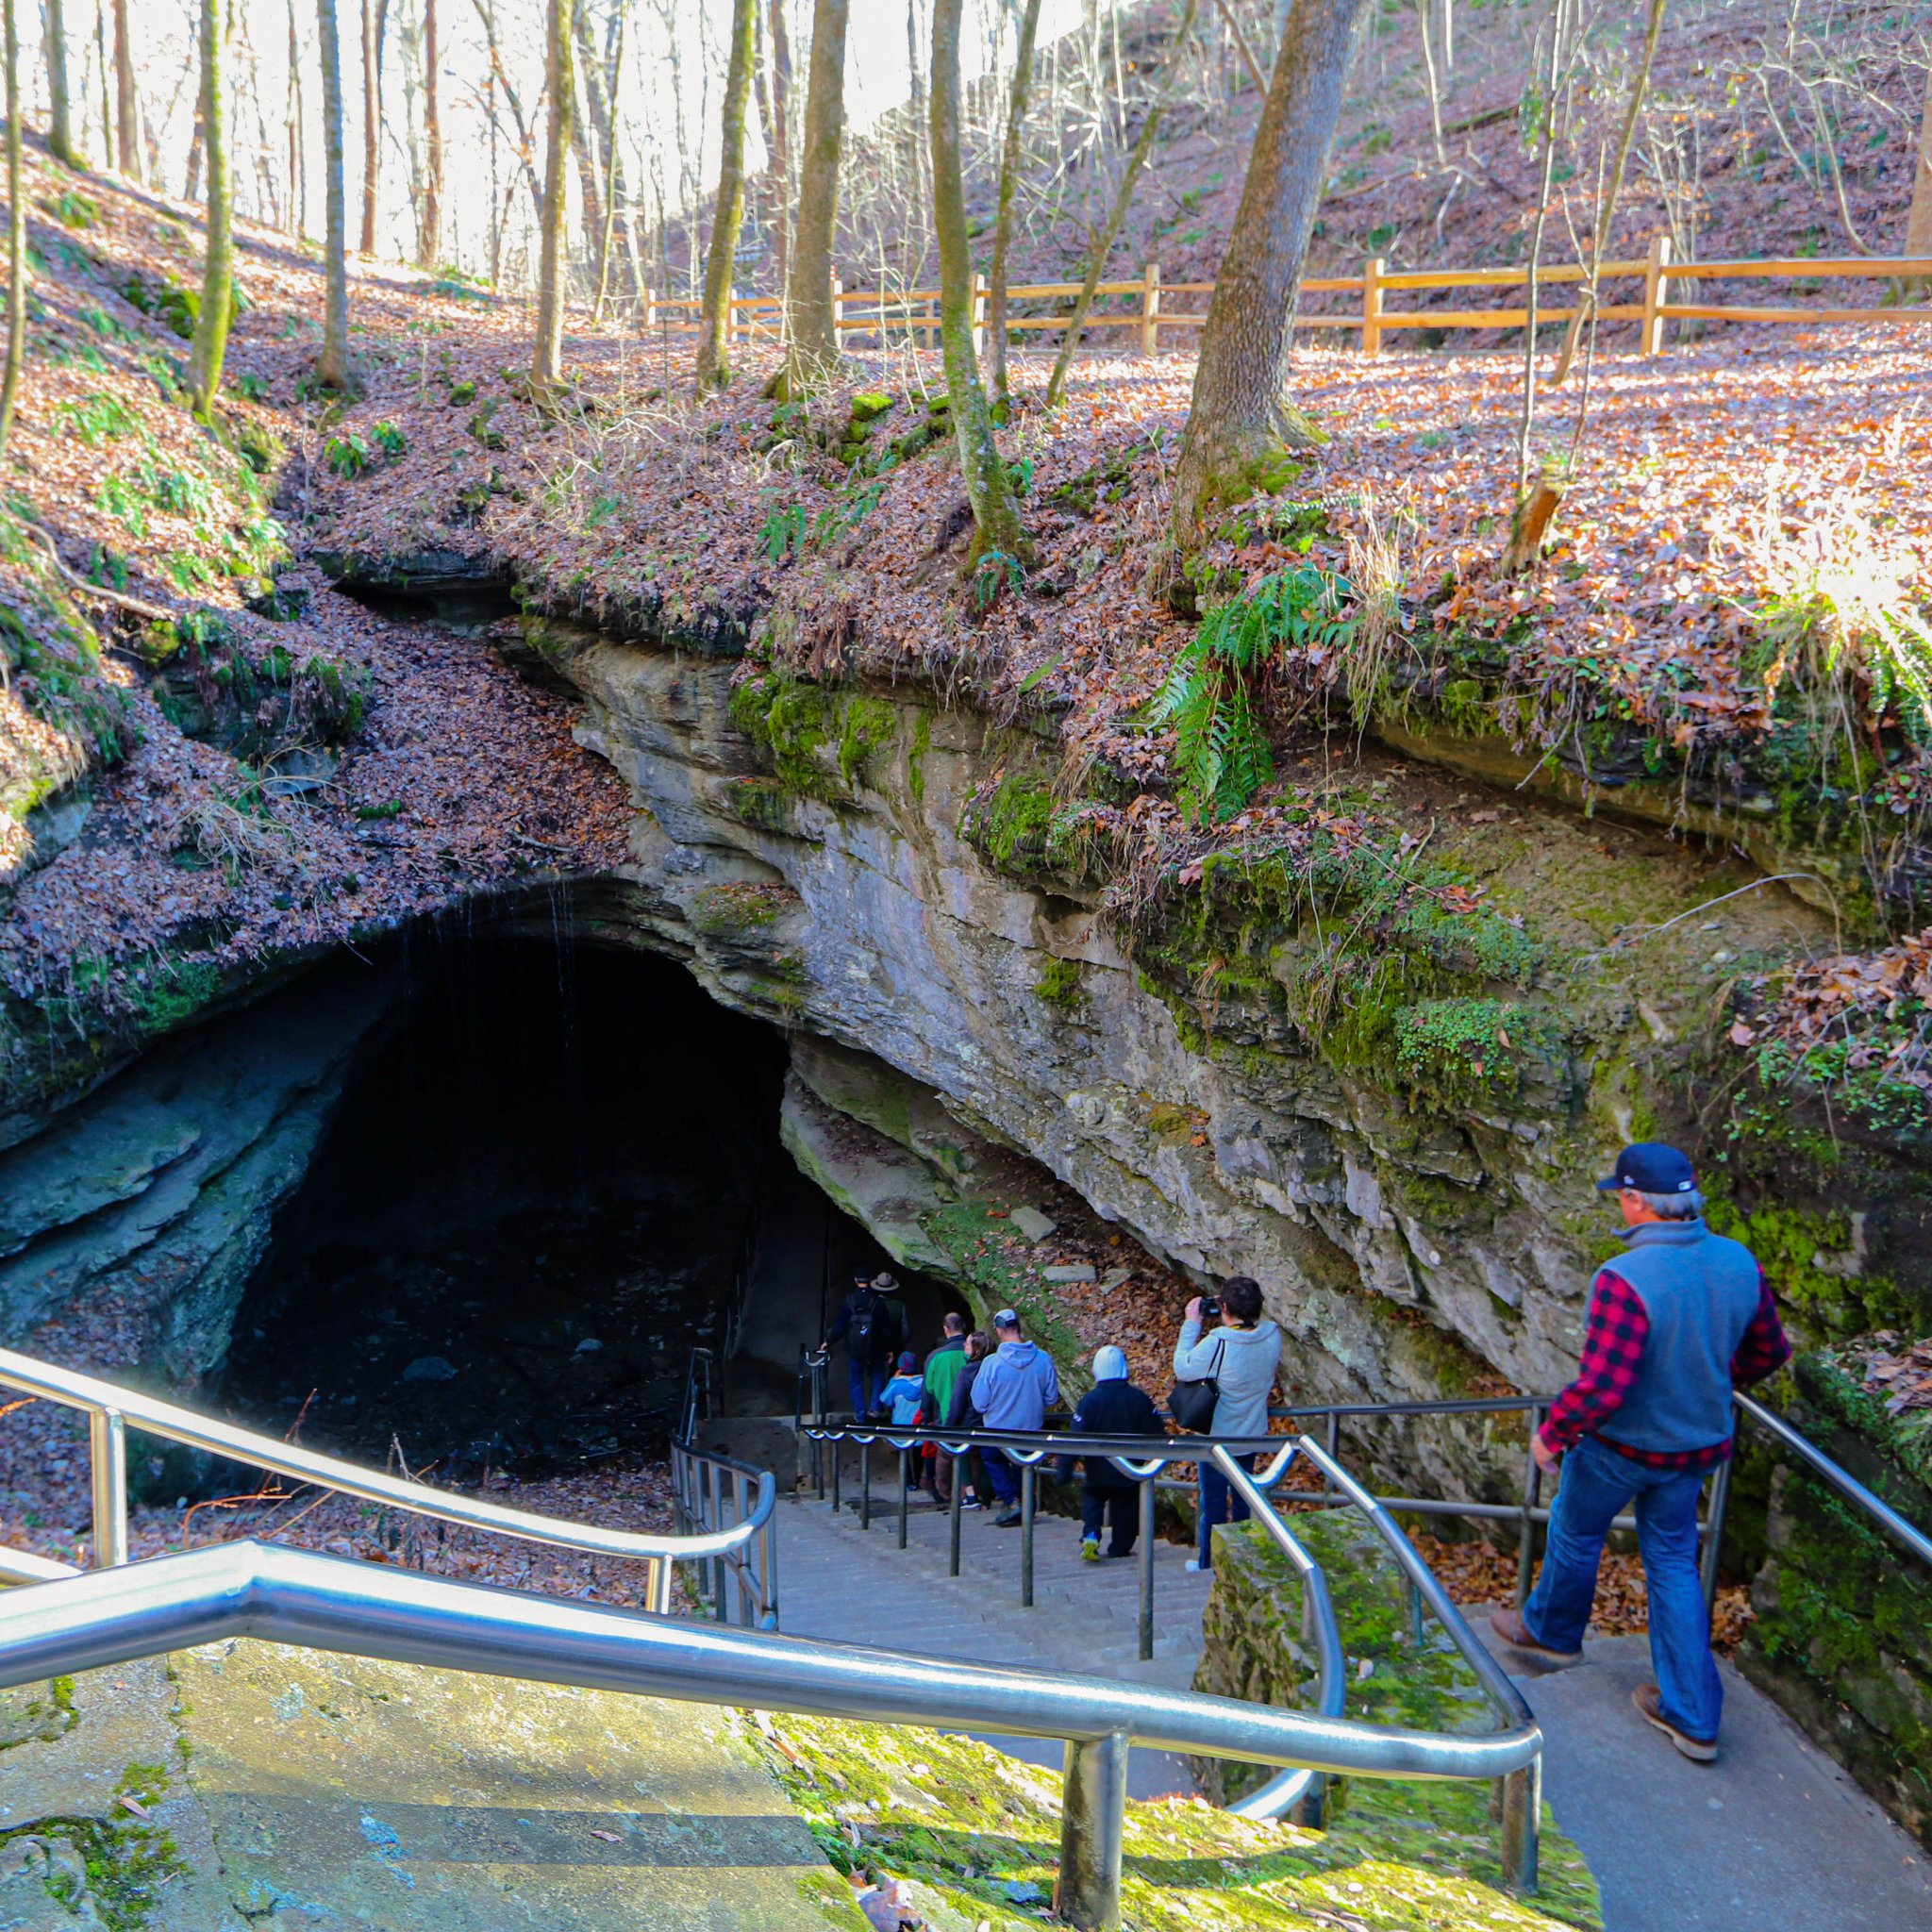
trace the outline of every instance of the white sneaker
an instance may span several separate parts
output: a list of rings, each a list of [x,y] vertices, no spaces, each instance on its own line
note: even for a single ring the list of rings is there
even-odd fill
[[[1188,1560],[1185,1566],[1186,1572],[1190,1574],[1199,1574],[1205,1572],[1211,1574],[1212,1564],[1205,1565],[1197,1558]]]

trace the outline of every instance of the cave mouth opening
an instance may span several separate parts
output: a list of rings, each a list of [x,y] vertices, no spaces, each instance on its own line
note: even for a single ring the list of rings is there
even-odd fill
[[[857,1270],[891,1265],[871,1237],[799,1174],[778,1137],[787,1048],[778,1031],[716,1004],[678,963],[645,953],[480,932],[408,949],[391,1021],[355,1072],[303,1182],[282,1209],[237,1313],[223,1385],[228,1407],[250,1424],[360,1459],[471,1482],[492,1471],[525,1481],[662,1453],[679,1407],[691,1347],[722,1345],[733,1307],[752,1307],[727,1381],[736,1408],[791,1409],[798,1343],[814,1340]],[[935,1328],[942,1296],[933,1283],[913,1281],[908,1294]]]

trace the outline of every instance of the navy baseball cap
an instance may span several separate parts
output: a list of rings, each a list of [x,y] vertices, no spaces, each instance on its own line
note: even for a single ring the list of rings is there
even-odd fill
[[[1630,1189],[1648,1193],[1673,1194],[1693,1191],[1696,1186],[1693,1167],[1688,1156],[1675,1147],[1660,1142],[1639,1142],[1625,1147],[1617,1158],[1614,1174],[1597,1182],[1597,1191],[1607,1192]]]

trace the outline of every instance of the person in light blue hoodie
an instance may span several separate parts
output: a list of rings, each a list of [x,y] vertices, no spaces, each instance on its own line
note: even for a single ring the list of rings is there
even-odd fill
[[[994,1314],[995,1353],[980,1366],[971,1387],[971,1400],[984,1428],[1032,1432],[1041,1428],[1046,1409],[1061,1400],[1057,1372],[1052,1359],[1035,1344],[1023,1339],[1019,1315],[1009,1308]],[[1020,1524],[1018,1467],[997,1449],[990,1447],[983,1452],[987,1474],[1002,1507],[993,1521],[996,1527],[1008,1527]]]
[[[917,1356],[909,1350],[899,1355],[896,1374],[882,1389],[879,1399],[880,1407],[890,1411],[892,1424],[897,1426],[908,1426],[917,1422],[925,1392],[924,1383]]]
[[[1221,1438],[1259,1438],[1268,1434],[1269,1406],[1280,1361],[1281,1337],[1275,1322],[1263,1318],[1262,1292],[1251,1277],[1229,1277],[1221,1293],[1223,1325],[1204,1338],[1203,1299],[1190,1301],[1174,1357],[1174,1373],[1179,1381],[1213,1380],[1218,1391],[1210,1433]],[[1217,1468],[1205,1460],[1199,1466],[1198,1556],[1186,1566],[1191,1572],[1212,1569],[1212,1530],[1220,1522],[1247,1520],[1251,1511]],[[1257,1457],[1250,1452],[1236,1458],[1252,1473]]]

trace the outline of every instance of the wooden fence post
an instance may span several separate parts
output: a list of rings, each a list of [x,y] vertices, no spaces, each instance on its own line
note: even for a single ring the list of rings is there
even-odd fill
[[[972,308],[973,346],[975,358],[984,356],[987,331],[986,325],[989,286],[984,273],[975,271],[974,278]]]
[[[1646,264],[1643,312],[1641,325],[1640,353],[1646,358],[1661,354],[1664,319],[1657,311],[1667,299],[1668,278],[1665,272],[1672,257],[1671,238],[1666,232],[1653,237]]]
[[[738,318],[738,296],[735,286],[727,287],[724,324],[724,338],[727,345],[742,334],[748,338],[749,332],[748,324],[741,331]]]
[[[1141,335],[1141,351],[1143,356],[1151,357],[1156,354],[1160,300],[1160,272],[1158,263],[1150,262],[1145,266],[1143,279]]]
[[[831,276],[831,303],[832,335],[835,348],[841,341],[841,331],[844,292],[844,286],[841,277],[835,274]]]
[[[1381,278],[1386,266],[1385,258],[1372,257],[1365,261],[1363,273],[1362,351],[1367,356],[1378,356],[1381,346],[1381,330],[1382,300]]]
[[[647,284],[642,291],[642,327],[647,333],[657,325],[657,304],[655,288]]]

